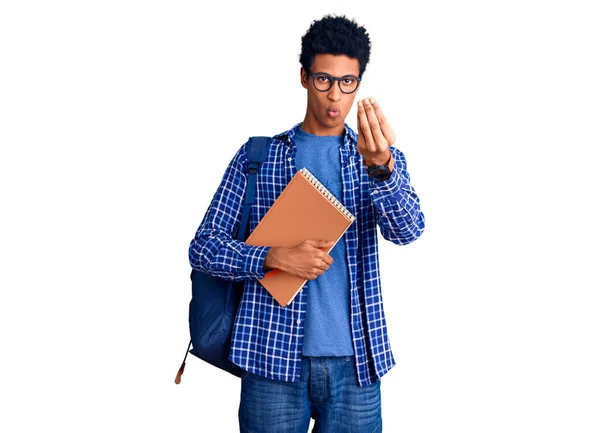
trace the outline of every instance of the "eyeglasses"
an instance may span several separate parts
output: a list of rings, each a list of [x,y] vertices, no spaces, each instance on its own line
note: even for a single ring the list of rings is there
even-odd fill
[[[313,84],[316,89],[321,92],[325,92],[330,90],[334,82],[337,81],[341,92],[345,94],[350,94],[356,91],[361,80],[360,78],[352,75],[347,75],[340,78],[331,76],[329,74],[321,72],[309,75],[313,78]]]

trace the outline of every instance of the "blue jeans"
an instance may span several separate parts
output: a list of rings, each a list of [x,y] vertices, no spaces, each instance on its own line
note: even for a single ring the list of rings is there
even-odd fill
[[[240,433],[307,433],[311,417],[315,419],[313,433],[377,433],[382,431],[380,383],[364,387],[359,387],[353,357],[302,357],[301,382],[289,382],[272,380],[247,372],[242,375],[239,414]]]

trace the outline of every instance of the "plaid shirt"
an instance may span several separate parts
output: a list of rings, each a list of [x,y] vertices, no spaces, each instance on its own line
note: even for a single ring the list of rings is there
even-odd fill
[[[270,247],[250,246],[233,239],[240,223],[246,184],[246,146],[242,146],[227,168],[220,185],[189,248],[190,263],[193,268],[221,277],[238,281],[247,280],[235,322],[229,359],[234,363],[255,374],[272,379],[297,382],[300,378],[303,336],[307,295],[301,290],[291,304],[283,309],[257,280],[264,278],[263,262]],[[395,365],[388,338],[381,293],[377,241],[377,224],[383,237],[396,244],[407,244],[417,239],[424,230],[424,217],[420,209],[419,199],[411,185],[404,155],[394,147],[390,148],[395,161],[390,179],[378,183],[369,178],[357,148],[357,134],[346,124],[344,142],[340,149],[343,186],[342,204],[357,218],[343,237],[346,247],[350,281],[351,324],[356,366],[360,387],[374,383]],[[274,137],[257,179],[256,198],[250,217],[250,230],[254,229],[296,172],[294,135],[300,124],[290,130]]]

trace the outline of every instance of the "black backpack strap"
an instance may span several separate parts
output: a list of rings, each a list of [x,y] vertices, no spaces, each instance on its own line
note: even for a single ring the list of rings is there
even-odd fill
[[[247,144],[247,185],[241,220],[237,236],[237,240],[244,241],[247,236],[250,211],[255,200],[257,175],[263,162],[266,157],[271,140],[271,137],[251,137]]]

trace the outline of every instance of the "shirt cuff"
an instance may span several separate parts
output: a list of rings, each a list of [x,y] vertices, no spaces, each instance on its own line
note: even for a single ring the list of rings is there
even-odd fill
[[[400,168],[397,163],[391,172],[389,179],[379,182],[378,182],[373,179],[370,180],[370,194],[373,201],[377,203],[387,199],[402,201],[402,185],[403,181],[400,172]]]
[[[263,268],[265,259],[268,252],[271,247],[269,246],[248,246],[249,250],[245,256],[246,258],[244,262],[244,271],[254,276],[258,279],[261,279],[265,277],[265,272]]]

